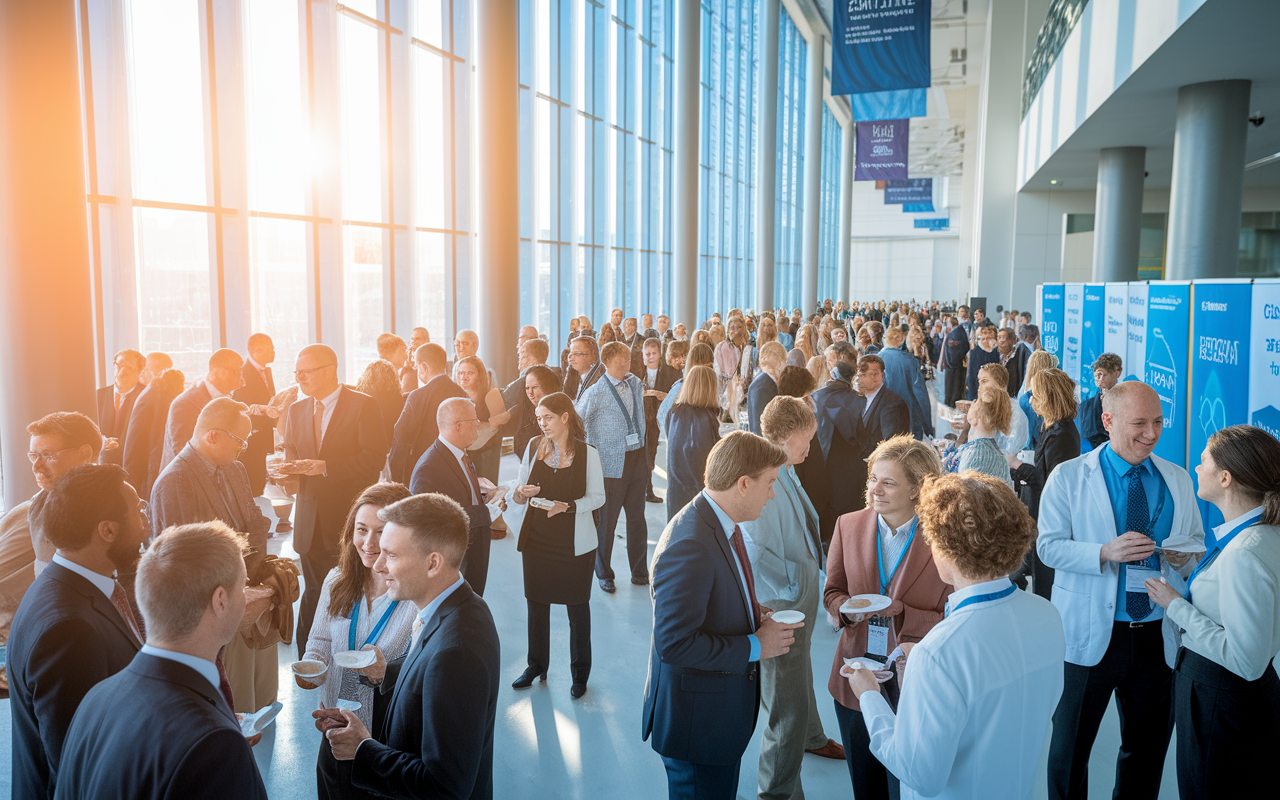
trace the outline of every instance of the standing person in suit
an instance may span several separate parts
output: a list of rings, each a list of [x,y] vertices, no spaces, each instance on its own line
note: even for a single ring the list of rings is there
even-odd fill
[[[387,666],[381,692],[392,699],[376,738],[353,712],[328,709],[313,712],[338,761],[352,761],[352,785],[379,796],[427,798],[444,797],[492,800],[494,737],[501,660],[498,636],[488,606],[466,583],[459,570],[468,540],[466,512],[449,498],[434,493],[413,496],[382,509],[378,517],[386,522],[380,543],[381,552],[373,571],[385,577],[392,601],[410,600],[419,610],[407,656]]]
[[[668,486],[666,500],[667,519],[674,518],[677,513],[696,498],[703,489],[707,459],[714,446],[720,439],[719,406],[717,394],[717,377],[710,366],[692,366],[682,381],[676,401],[666,419]]]
[[[772,620],[772,609],[760,606],[740,524],[756,520],[772,492],[778,469],[788,461],[785,451],[746,431],[735,431],[717,443],[708,461],[706,489],[669,522],[658,543],[654,558],[653,627],[642,717],[642,736],[664,760],[670,798],[717,800],[735,799],[742,756],[756,726],[760,699],[759,661],[784,655],[795,642],[795,629],[809,622],[785,625]]]
[[[1025,375],[1029,353],[1023,348],[1017,346],[1017,336],[1011,327],[1001,327],[997,334],[997,350],[1000,356],[1000,364],[1006,368],[1009,374],[1007,386],[1007,392],[1011,398],[1016,398],[1021,388]]]
[[[271,524],[254,501],[246,469],[239,460],[253,425],[245,405],[225,396],[211,401],[200,413],[193,437],[158,478],[152,492],[150,508],[151,535],[153,541],[168,527],[220,520],[246,540],[246,574],[255,577],[265,557]],[[274,647],[257,651],[237,635],[220,655],[219,662],[224,665],[233,700],[232,707],[236,712],[251,713],[276,701],[278,690],[278,656]],[[272,602],[269,588],[242,586],[254,622]]]
[[[102,463],[122,464],[131,413],[137,399],[145,387],[138,378],[146,365],[146,360],[139,351],[127,349],[116,353],[113,361],[114,381],[112,386],[104,387],[97,391],[97,422],[103,436],[114,441],[113,446],[104,447],[100,456]]]
[[[857,386],[860,393],[862,402],[858,409],[859,422],[858,437],[862,460],[867,459],[882,442],[900,434],[911,433],[910,414],[903,399],[884,386],[884,361],[877,355],[866,355],[858,360]],[[853,484],[860,487],[862,482],[858,481]],[[865,478],[865,469],[861,474]]]
[[[885,347],[878,355],[883,365],[884,382],[887,389],[907,404],[910,422],[910,431],[915,438],[934,437],[935,429],[928,393],[922,373],[920,360],[903,348],[905,336],[899,327],[891,327],[885,331]]]
[[[805,495],[793,466],[804,461],[816,430],[816,418],[807,403],[797,397],[779,397],[770,402],[763,415],[762,426],[767,440],[787,453],[787,462],[779,469],[773,497],[767,502],[756,520],[742,524],[759,602],[775,611],[799,610],[811,624],[816,621],[823,589],[820,574],[824,560],[816,510]],[[804,752],[841,760],[845,758],[843,747],[828,737],[823,729],[814,694],[810,646],[814,624],[795,629],[795,642],[786,654],[760,663],[761,700],[766,719],[759,762],[758,797],[768,800],[803,796],[800,772]]]
[[[249,337],[247,345],[249,357],[241,367],[242,385],[231,393],[233,399],[249,406],[257,405],[266,406],[277,393],[270,365],[275,361],[274,344],[270,337],[261,333],[255,333]],[[252,431],[248,438],[248,444],[240,458],[245,467],[249,480],[250,487],[254,497],[263,495],[266,483],[266,457],[275,451],[275,418],[265,414],[252,414]]]
[[[647,525],[645,517],[645,490],[648,470],[644,444],[646,435],[642,382],[630,373],[630,350],[621,342],[610,342],[601,353],[606,371],[604,379],[596,382],[577,401],[577,409],[584,422],[587,442],[595,447],[600,455],[605,481],[606,500],[598,515],[596,575],[603,591],[612,593],[616,590],[611,562],[615,529],[620,512],[625,509],[627,520],[627,554],[633,585],[647,585],[649,581],[647,558]]]
[[[870,670],[844,670],[850,695],[859,699],[875,759],[900,779],[903,798],[1030,798],[1048,721],[1064,685],[1058,663],[1065,649],[1062,621],[1048,601],[1015,590],[1008,578],[1035,537],[1034,523],[1010,490],[987,476],[949,475],[927,481],[919,499],[920,533],[928,545],[940,579],[956,587],[947,602],[946,618],[938,622],[897,664],[899,673],[912,679],[904,683],[895,713]]]
[[[177,369],[165,369],[149,382],[138,396],[132,408],[129,425],[130,434],[124,444],[122,464],[128,473],[130,482],[140,494],[149,497],[151,488],[160,472],[168,413],[172,402],[183,392],[184,374]]]
[[[399,383],[399,377],[409,361],[409,349],[403,338],[391,333],[383,333],[376,338],[376,347],[378,355],[378,359],[387,361],[395,370],[397,377],[397,383]]]
[[[56,792],[58,800],[94,800],[107,797],[161,800],[168,798],[268,798],[257,765],[239,723],[220,692],[218,671],[214,662],[219,650],[239,635],[245,607],[244,540],[224,524],[218,521],[174,527],[154,541],[138,565],[137,593],[149,640],[126,668],[101,682],[86,695],[68,731]]]
[[[392,479],[407,485],[415,465],[435,441],[439,434],[436,422],[438,408],[445,399],[452,397],[465,397],[465,392],[448,376],[447,357],[443,347],[429,343],[421,346],[415,354],[418,376],[423,385],[409,394],[395,426],[390,446],[389,465]]]
[[[759,347],[759,372],[751,382],[747,390],[747,404],[749,431],[761,435],[761,416],[771,400],[778,395],[777,381],[786,360],[786,348],[775,341],[769,341]]]
[[[872,755],[868,729],[859,699],[841,673],[845,658],[868,657],[883,664],[898,645],[920,641],[941,619],[951,587],[942,580],[927,545],[917,534],[917,505],[926,480],[943,472],[933,448],[907,435],[900,435],[882,444],[871,454],[865,491],[868,507],[839,518],[829,549],[824,604],[828,613],[837,619],[841,630],[828,687],[833,698],[853,790],[859,800],[883,800],[897,795],[897,778]],[[839,609],[850,597],[862,594],[877,594],[890,597],[893,602],[888,608],[874,614],[847,613]],[[896,697],[898,685],[890,687]]]
[[[1227,521],[1214,529],[1216,543],[1188,579],[1185,601],[1177,589],[1160,580],[1147,580],[1148,595],[1182,632],[1174,676],[1174,713],[1177,735],[1177,772],[1180,798],[1243,797],[1256,793],[1266,777],[1280,741],[1276,721],[1280,714],[1280,683],[1272,660],[1280,647],[1280,442],[1260,428],[1238,424],[1211,434],[1198,466],[1199,498],[1215,505]]]
[[[518,438],[518,431],[522,428],[532,428],[536,433],[536,421],[534,417],[535,404],[531,403],[527,395],[527,374],[536,366],[541,366],[556,375],[557,387],[554,391],[560,391],[559,367],[551,369],[546,363],[550,352],[548,342],[538,337],[536,329],[531,326],[525,326],[521,331],[521,341],[517,349],[517,360],[518,376],[504,388],[500,390],[503,406],[512,410],[511,418],[504,427],[503,434],[510,434]],[[523,455],[523,450],[517,447],[515,454],[519,457]],[[534,334],[526,339],[525,335],[529,330]]]
[[[163,470],[191,438],[200,410],[213,398],[229,395],[243,385],[242,370],[245,361],[235,351],[223,348],[214,352],[209,361],[209,371],[204,379],[195,383],[175,399],[170,406],[166,424],[162,456],[159,469]]]
[[[1097,390],[1092,396],[1082,401],[1079,408],[1080,437],[1088,441],[1092,449],[1096,449],[1106,444],[1109,440],[1109,435],[1102,422],[1102,397],[1119,382],[1123,369],[1122,357],[1112,353],[1102,353],[1094,363],[1092,368]]]
[[[965,364],[970,348],[968,333],[957,317],[950,317],[949,322],[950,329],[944,337],[939,367],[944,372],[944,404],[954,408],[956,402],[964,398],[966,377]],[[963,312],[967,315],[967,309]]]
[[[145,360],[146,364],[140,375],[139,380],[145,385],[147,385],[164,371],[173,368],[173,362],[171,357],[167,353],[156,351],[146,355]]]
[[[412,330],[410,340],[407,346],[407,353],[405,362],[398,370],[398,374],[401,385],[401,392],[407,395],[418,387],[418,372],[416,364],[416,354],[421,346],[430,342],[429,332],[424,327],[416,327]]]
[[[478,595],[483,596],[487,578],[490,550],[492,515],[472,461],[466,449],[476,441],[480,421],[473,402],[465,398],[448,398],[440,404],[437,419],[440,435],[415,466],[409,486],[413,494],[432,493],[442,494],[452,499],[466,510],[468,518],[468,542],[461,566],[463,576]]]
[[[996,327],[989,325],[983,325],[977,329],[976,338],[977,346],[971,348],[968,357],[966,377],[966,399],[971,401],[977,398],[977,380],[980,369],[988,363],[1000,363],[1000,354],[996,346]]]
[[[662,360],[662,343],[656,338],[645,339],[642,347],[643,363],[641,370],[632,373],[643,383],[643,400],[646,432],[645,447],[649,475],[646,488],[646,502],[659,503],[663,500],[655,494],[652,485],[652,473],[655,466],[660,430],[657,423],[657,411],[671,390],[674,383],[682,378],[681,373]]]
[[[1144,580],[1160,576],[1156,547],[1168,541],[1177,544],[1162,551],[1171,564],[1183,566],[1194,552],[1204,551],[1201,517],[1190,476],[1185,470],[1153,454],[1164,426],[1161,400],[1153,389],[1134,380],[1118,384],[1104,399],[1104,421],[1111,435],[1108,445],[1060,464],[1048,478],[1040,503],[1038,551],[1045,565],[1057,571],[1051,599],[1061,614],[1067,637],[1064,693],[1054,714],[1047,785],[1051,799],[1084,798],[1088,790],[1088,763],[1098,727],[1114,693],[1122,723],[1114,796],[1154,800],[1158,794],[1172,723],[1172,629],[1164,632],[1164,610],[1150,602]],[[1042,373],[1032,391],[1040,390]]]
[[[865,500],[859,490],[866,482],[866,468],[858,434],[865,402],[853,389],[852,382],[856,372],[848,362],[840,361],[830,372],[830,379],[812,394],[817,421],[816,452],[812,450],[808,458],[821,461],[822,469],[813,469],[817,465],[807,464],[809,481],[805,486],[818,511],[823,542],[829,541],[839,516],[863,508]]]
[[[589,388],[597,382],[606,370],[599,360],[599,345],[593,337],[580,335],[569,344],[568,359],[569,368],[565,375],[564,386],[565,393],[578,402]]]
[[[545,681],[550,659],[550,604],[566,605],[570,634],[571,698],[578,699],[585,693],[591,667],[590,595],[597,538],[592,513],[603,504],[605,496],[603,475],[597,451],[586,443],[583,424],[567,395],[557,392],[542,398],[535,411],[544,435],[536,439],[522,460],[514,499],[522,505],[538,498],[551,507],[530,506],[525,515],[517,548],[522,552],[524,587],[528,610],[528,644],[527,669],[511,686],[517,689],[529,688],[535,679]]]
[[[53,796],[62,763],[63,744],[73,715],[92,686],[125,668],[142,646],[143,637],[123,588],[114,576],[118,572],[132,572],[147,531],[146,504],[126,481],[125,471],[117,465],[83,464],[64,475],[51,489],[44,511],[48,534],[57,550],[50,565],[29,589],[15,616],[7,650],[12,734],[13,797],[36,800]]]
[[[337,564],[339,539],[346,514],[358,495],[376,481],[387,456],[385,430],[377,402],[367,395],[342,386],[338,380],[338,360],[333,350],[324,344],[313,344],[300,350],[294,371],[301,397],[289,407],[285,442],[285,461],[280,467],[281,474],[301,476],[295,503],[294,549],[300,554],[304,587],[298,614],[296,638],[299,656],[306,652],[306,643],[324,577]]]

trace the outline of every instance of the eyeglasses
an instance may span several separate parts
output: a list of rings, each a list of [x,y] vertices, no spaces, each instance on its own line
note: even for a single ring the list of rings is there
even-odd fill
[[[243,453],[247,449],[248,445],[247,441],[224,429],[215,429],[220,432],[224,433],[234,439],[239,443],[239,453]]]
[[[308,369],[295,369],[294,374],[295,378],[299,378],[308,376],[312,373],[330,367],[336,367],[336,364],[327,364]]]
[[[46,463],[53,463],[57,461],[61,454],[67,452],[80,449],[78,447],[73,447],[45,453],[30,452],[26,453],[30,463],[34,464],[42,460]]]

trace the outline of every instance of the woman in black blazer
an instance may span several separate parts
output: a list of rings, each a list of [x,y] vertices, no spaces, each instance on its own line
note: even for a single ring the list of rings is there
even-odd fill
[[[1022,500],[1027,505],[1033,519],[1038,519],[1038,510],[1041,494],[1048,477],[1058,465],[1081,455],[1081,438],[1075,422],[1077,407],[1075,396],[1075,384],[1065,372],[1055,367],[1033,375],[1030,386],[1032,407],[1041,420],[1041,432],[1036,444],[1034,464],[1025,464],[1015,455],[1006,456],[1011,468],[1012,478]],[[1048,599],[1053,582],[1053,570],[1042,563],[1033,548],[1021,572],[1014,581],[1025,589],[1027,571],[1034,576],[1034,593]]]

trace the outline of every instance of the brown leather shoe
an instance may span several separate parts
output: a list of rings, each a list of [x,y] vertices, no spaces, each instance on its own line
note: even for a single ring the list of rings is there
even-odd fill
[[[843,761],[845,760],[845,752],[843,746],[832,739],[828,738],[827,743],[818,749],[806,750],[806,752],[822,757]]]

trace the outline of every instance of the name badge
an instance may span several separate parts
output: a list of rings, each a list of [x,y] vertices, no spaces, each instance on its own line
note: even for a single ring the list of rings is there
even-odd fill
[[[868,624],[867,656],[873,657],[882,662],[886,661],[889,650],[889,618],[874,616],[869,619]]]
[[[639,435],[635,433],[629,433],[626,438],[626,445],[629,447],[634,447],[639,445],[640,443]]]
[[[1132,564],[1126,564],[1126,592],[1133,593],[1146,593],[1145,580],[1152,578],[1159,579],[1161,574],[1159,570],[1147,567],[1136,566]]]

